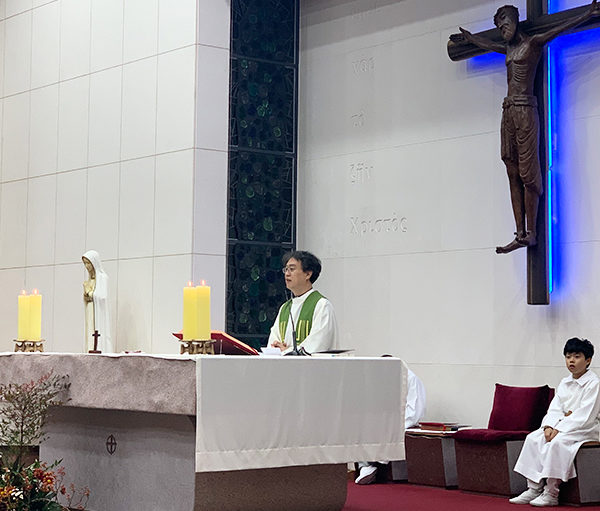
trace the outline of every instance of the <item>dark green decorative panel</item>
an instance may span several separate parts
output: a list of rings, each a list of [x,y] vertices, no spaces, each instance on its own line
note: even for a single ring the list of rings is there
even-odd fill
[[[295,126],[295,68],[241,58],[231,60],[231,77],[232,89],[230,111],[231,118],[230,135],[230,144],[237,147],[282,152],[294,152]]]
[[[256,347],[264,345],[279,308],[286,299],[286,291],[281,270],[281,256],[295,246],[297,103],[298,25],[299,0],[231,0],[231,40],[229,170],[227,269],[227,332]]]
[[[232,0],[232,34],[231,49],[234,54],[259,59],[294,64],[296,52],[296,0]]]
[[[254,244],[238,243],[229,247],[228,264],[227,332],[242,333],[241,337],[246,341],[246,335],[255,336],[260,339],[266,339],[277,314],[279,307],[286,299],[284,279],[281,270],[282,266],[281,257],[291,248],[282,246],[273,246]]]
[[[260,153],[230,151],[229,168],[229,237],[237,240],[292,243],[292,228],[294,196],[294,158],[285,156]]]

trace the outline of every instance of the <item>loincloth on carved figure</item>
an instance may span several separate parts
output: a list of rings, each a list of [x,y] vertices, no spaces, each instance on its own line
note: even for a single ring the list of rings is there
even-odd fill
[[[501,159],[506,163],[508,172],[515,171],[516,166],[518,169],[518,174],[525,187],[541,196],[543,189],[541,172],[539,160],[539,120],[537,104],[537,97],[528,95],[505,96],[503,103],[503,110],[501,126]]]

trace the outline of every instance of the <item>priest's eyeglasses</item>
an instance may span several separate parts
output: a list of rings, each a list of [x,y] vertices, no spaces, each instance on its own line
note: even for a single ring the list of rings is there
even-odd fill
[[[289,273],[293,273],[297,268],[296,266],[286,266],[281,269],[282,273],[285,274]]]

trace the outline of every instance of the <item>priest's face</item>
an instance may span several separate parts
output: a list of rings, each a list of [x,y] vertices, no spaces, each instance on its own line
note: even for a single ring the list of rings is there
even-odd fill
[[[301,262],[294,258],[290,258],[287,263],[284,269],[284,274],[286,287],[295,295],[297,296],[302,294],[312,287],[312,283],[309,281],[313,271],[304,271]]]
[[[567,369],[569,370],[575,379],[579,378],[581,376],[586,372],[587,368],[591,362],[591,358],[586,359],[583,353],[577,352],[579,353],[567,353],[565,356],[565,361]]]

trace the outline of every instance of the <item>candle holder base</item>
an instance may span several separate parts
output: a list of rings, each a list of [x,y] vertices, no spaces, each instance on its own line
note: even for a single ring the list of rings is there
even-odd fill
[[[44,352],[44,348],[43,344],[45,340],[44,339],[38,340],[26,340],[14,339],[15,345],[14,352]]]
[[[192,355],[199,354],[205,354],[214,355],[215,351],[214,346],[216,341],[211,339],[206,340],[181,340],[180,353],[183,354],[187,353]]]

